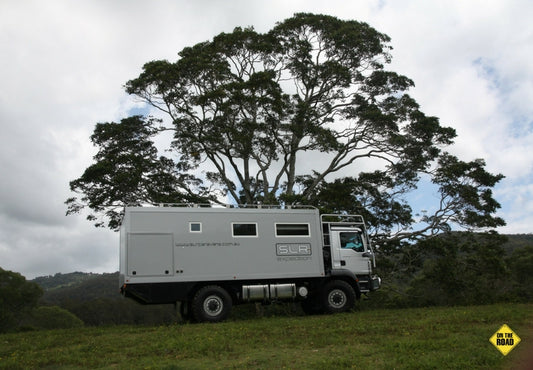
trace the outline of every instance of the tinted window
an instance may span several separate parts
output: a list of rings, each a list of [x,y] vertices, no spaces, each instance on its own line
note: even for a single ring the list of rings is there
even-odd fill
[[[202,231],[201,224],[202,223],[196,222],[192,222],[188,225],[190,225],[190,232],[200,232]]]
[[[309,225],[307,224],[276,224],[276,236],[308,236],[310,235],[309,230]]]
[[[232,224],[233,230],[233,236],[257,236],[257,224],[255,223],[234,223]]]

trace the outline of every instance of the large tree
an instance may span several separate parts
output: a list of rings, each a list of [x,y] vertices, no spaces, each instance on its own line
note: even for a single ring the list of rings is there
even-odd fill
[[[106,226],[116,230],[120,227],[123,207],[127,205],[136,206],[146,204],[184,202],[202,202],[209,201],[206,191],[195,178],[186,174],[188,167],[185,162],[175,163],[172,159],[158,155],[158,151],[152,139],[159,131],[159,121],[154,119],[146,119],[140,116],[134,116],[122,120],[118,123],[98,123],[90,140],[100,149],[94,157],[95,163],[89,166],[79,178],[70,182],[71,190],[83,194],[82,198],[72,197],[67,200],[68,209],[67,214],[77,213],[87,206],[92,212],[86,217],[97,226]]]
[[[177,162],[186,164],[173,174],[198,174],[200,166],[205,170],[203,180],[214,186],[232,203],[296,203],[313,204],[336,211],[365,212],[377,236],[400,239],[433,235],[454,222],[465,227],[493,227],[503,224],[503,220],[492,215],[500,205],[492,198],[491,188],[503,177],[485,172],[483,161],[463,162],[442,149],[454,142],[455,130],[441,126],[437,117],[426,116],[406,91],[414,85],[410,79],[384,68],[391,61],[389,37],[361,22],[340,20],[331,16],[307,14],[296,14],[262,35],[251,28],[237,28],[230,34],[223,33],[208,41],[183,49],[175,62],[162,60],[145,63],[142,74],[126,83],[126,89],[169,117],[163,130],[172,130],[174,137],[172,145]],[[422,176],[438,186],[442,199],[435,214],[424,217],[428,226],[416,231],[409,230],[413,222],[412,211],[404,196],[416,187]],[[84,193],[83,184],[91,187],[91,181],[71,182],[73,190]],[[77,203],[94,209],[102,202]],[[120,186],[115,181],[111,188]]]

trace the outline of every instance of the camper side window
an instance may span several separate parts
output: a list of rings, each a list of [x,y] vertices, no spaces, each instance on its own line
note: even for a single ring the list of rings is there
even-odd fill
[[[189,231],[192,233],[201,233],[202,231],[202,224],[199,222],[189,222]]]
[[[257,223],[232,223],[232,235],[235,237],[253,237],[257,236]]]
[[[276,232],[276,237],[285,236],[310,236],[309,224],[305,224],[289,223],[285,224],[277,223],[275,224]]]

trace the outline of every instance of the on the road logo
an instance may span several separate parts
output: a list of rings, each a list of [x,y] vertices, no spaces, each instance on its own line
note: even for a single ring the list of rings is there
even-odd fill
[[[508,354],[521,340],[511,329],[510,327],[505,324],[498,330],[494,334],[489,340],[504,356]]]

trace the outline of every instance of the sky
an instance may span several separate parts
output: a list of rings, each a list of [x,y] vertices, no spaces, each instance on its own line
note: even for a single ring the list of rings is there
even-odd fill
[[[497,230],[502,233],[533,233],[533,104],[533,2],[526,0],[404,0],[296,1],[236,0],[214,1],[157,0],[151,1],[125,0],[35,0],[1,0],[0,9],[0,268],[21,273],[28,278],[77,271],[101,273],[118,271],[118,233],[105,229],[97,229],[81,215],[66,216],[65,200],[74,195],[69,190],[69,181],[78,178],[91,163],[96,152],[89,139],[97,122],[118,121],[143,108],[138,101],[126,94],[123,87],[127,81],[138,76],[145,62],[163,59],[175,62],[178,51],[238,26],[252,26],[261,33],[297,12],[307,12],[363,21],[391,37],[393,62],[387,68],[412,78],[416,86],[408,92],[417,100],[425,114],[439,117],[442,125],[453,127],[459,134],[449,151],[466,161],[484,158],[489,171],[507,176],[494,190],[495,197],[503,206],[498,213],[508,224]],[[429,189],[427,194],[418,195],[416,206],[424,209],[434,195]]]

